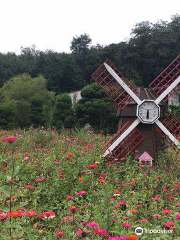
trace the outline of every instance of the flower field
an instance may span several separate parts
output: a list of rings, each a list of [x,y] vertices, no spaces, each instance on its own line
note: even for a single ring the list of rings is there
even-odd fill
[[[50,130],[35,130],[31,129],[27,131],[19,130],[8,132],[2,130],[0,134],[1,138],[0,157],[0,239],[43,240],[59,239],[70,240],[76,239],[111,240],[145,239],[149,240],[170,239],[180,240],[180,173],[179,169],[180,161],[178,154],[169,149],[164,154],[160,153],[154,167],[139,165],[136,159],[137,150],[132,159],[128,158],[119,160],[105,161],[101,158],[102,147],[109,138],[99,134],[95,134],[91,132],[76,131],[64,131],[60,133]],[[136,237],[135,232],[136,227],[142,227],[145,231],[142,235]],[[145,230],[157,230],[157,233],[147,233]],[[165,233],[158,233],[161,229]],[[8,137],[10,135],[16,138]]]

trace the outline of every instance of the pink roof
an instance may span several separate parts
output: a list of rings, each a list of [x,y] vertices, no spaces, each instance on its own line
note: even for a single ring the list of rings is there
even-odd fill
[[[137,159],[142,160],[154,160],[146,151]]]

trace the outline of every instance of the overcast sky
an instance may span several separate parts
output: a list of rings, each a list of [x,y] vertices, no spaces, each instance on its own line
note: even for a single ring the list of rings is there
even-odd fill
[[[129,38],[131,31],[137,22],[148,21],[154,23],[161,19],[169,22],[172,15],[180,14],[180,0],[0,0],[0,23],[1,27],[0,42],[0,52],[13,52],[20,53],[20,48],[35,45],[38,50],[43,50],[50,49],[59,52],[70,52],[70,43],[75,35],[79,36],[84,33],[89,34],[92,40],[93,45],[99,44],[104,45],[120,42]]]

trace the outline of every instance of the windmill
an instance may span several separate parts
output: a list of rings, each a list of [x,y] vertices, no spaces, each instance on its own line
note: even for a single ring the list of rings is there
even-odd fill
[[[152,156],[153,154],[153,158],[156,152],[156,143],[153,137],[148,146],[149,137],[146,133],[147,129],[154,134],[155,132],[169,143],[175,146],[179,145],[178,137],[180,130],[180,123],[177,118],[170,113],[168,117],[161,122],[159,119],[162,115],[163,109],[162,111],[161,101],[166,102],[180,87],[180,55],[149,85],[149,89],[141,89],[147,94],[138,94],[138,89],[131,84],[110,60],[106,60],[92,75],[92,77],[118,107],[119,111],[125,111],[126,108],[129,108],[131,113],[132,111],[131,103],[133,102],[135,111],[133,118],[133,121],[126,121],[115,135],[104,147],[106,150],[102,157],[110,156],[114,156],[118,159],[124,157],[137,148],[141,147],[145,153],[149,147]]]

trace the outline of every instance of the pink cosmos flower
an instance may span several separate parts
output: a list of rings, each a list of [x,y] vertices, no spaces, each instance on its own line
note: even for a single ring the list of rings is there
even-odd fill
[[[8,181],[13,184],[16,184],[16,182],[15,182],[11,179]]]
[[[47,218],[54,218],[55,217],[55,213],[50,211],[46,212],[44,212],[36,217],[39,218],[44,218],[42,217]]]
[[[17,137],[9,136],[11,137],[2,137],[2,139],[6,142],[12,143],[19,138]]]
[[[173,211],[171,210],[165,209],[164,208],[163,213],[168,214],[169,214]]]
[[[36,180],[36,182],[42,182],[47,179],[45,178],[42,177],[42,178]]]
[[[160,199],[161,198],[157,197],[152,198],[156,201],[160,201]]]
[[[21,207],[17,210],[25,210],[25,207]]]
[[[159,175],[155,178],[160,179],[162,177]]]
[[[175,189],[176,188],[180,188],[180,184],[174,184]]]
[[[73,216],[66,216],[65,218],[66,220],[73,219]]]
[[[97,235],[102,235],[107,236],[107,231],[104,229],[96,229],[96,231],[95,229],[93,233]]]
[[[164,225],[168,227],[172,227],[176,224],[173,222],[168,222]]]
[[[36,212],[32,210],[27,210],[29,211],[25,212],[25,215],[28,217],[32,217],[36,215]]]
[[[77,196],[81,196],[87,193],[87,191],[81,191],[74,194]]]
[[[0,212],[0,220],[4,221],[8,216],[8,214],[4,212]]]
[[[87,226],[90,228],[95,228],[93,229],[97,228],[98,230],[99,226],[98,223],[94,222],[90,222]]]
[[[159,214],[154,214],[153,217],[156,218],[160,218],[162,216]]]
[[[115,198],[110,198],[109,200],[111,201],[115,201]]]
[[[137,208],[142,208],[144,206],[140,205],[137,205]]]
[[[34,188],[34,186],[32,185],[26,185],[25,188],[30,189]]]
[[[73,198],[73,196],[68,196],[66,197],[68,200]]]
[[[122,205],[126,204],[126,201],[122,201],[117,203],[120,205]]]
[[[170,193],[170,191],[166,189],[163,189],[163,191],[168,193],[169,195]]]
[[[78,208],[74,206],[70,207],[69,209],[72,213],[76,213],[78,210]]]
[[[60,237],[61,237],[66,233],[63,231],[59,231],[55,233],[57,234],[56,235]]]
[[[142,219],[139,221],[143,222],[147,222],[147,220],[146,219]]]
[[[82,231],[80,230],[76,232],[76,236],[81,238],[82,236]]]
[[[132,227],[132,225],[127,223],[120,223],[123,227],[130,228]]]

